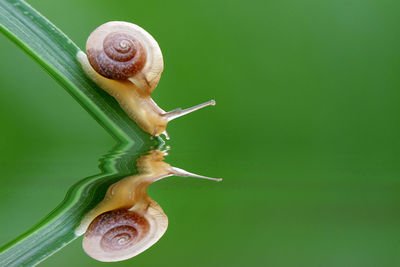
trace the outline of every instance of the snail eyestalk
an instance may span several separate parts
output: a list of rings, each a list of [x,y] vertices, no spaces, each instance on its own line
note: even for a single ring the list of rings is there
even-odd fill
[[[172,174],[175,175],[182,177],[191,177],[205,179],[219,182],[222,181],[222,178],[215,178],[199,175],[192,173],[186,171],[182,169],[174,167],[172,167],[171,170]]]
[[[215,106],[216,103],[215,100],[210,100],[210,101],[194,106],[183,110],[181,109],[180,108],[166,113],[162,115],[168,118],[168,122],[175,119],[193,112],[201,109],[208,106]]]

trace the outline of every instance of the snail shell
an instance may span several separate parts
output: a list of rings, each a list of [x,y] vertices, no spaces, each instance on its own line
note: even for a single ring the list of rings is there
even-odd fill
[[[148,248],[160,239],[167,229],[168,219],[159,206],[156,204],[144,213],[124,208],[118,209],[105,212],[96,217],[90,224],[86,232],[82,242],[82,246],[86,253],[93,258],[105,262],[111,262],[124,260],[135,256]]]
[[[141,89],[146,91],[149,95],[158,84],[163,68],[163,59],[161,51],[158,44],[150,34],[140,27],[131,23],[119,21],[111,21],[100,26],[91,33],[86,44],[86,51],[89,62],[95,71],[104,77],[116,80],[129,80],[135,84]]]
[[[101,31],[96,31],[89,37],[87,46],[90,47],[87,51],[88,58],[91,65],[98,73],[107,78],[121,80],[125,80],[135,75],[143,68],[146,61],[146,52],[137,38],[130,34],[121,32],[110,33],[104,38],[103,42],[99,42],[100,45],[95,46],[90,44],[92,43],[97,44],[98,35],[103,34]]]

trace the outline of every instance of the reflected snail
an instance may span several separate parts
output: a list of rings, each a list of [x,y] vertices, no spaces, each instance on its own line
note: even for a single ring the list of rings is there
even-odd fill
[[[83,51],[78,51],[77,58],[87,76],[91,78],[97,85],[116,99],[122,108],[132,120],[136,122],[140,128],[151,135],[156,136],[163,134],[168,138],[166,130],[167,123],[174,119],[210,105],[215,105],[215,101],[211,100],[207,102],[184,110],[178,109],[168,112],[166,112],[157,105],[150,96],[152,92],[158,84],[163,68],[163,57],[161,51],[157,42],[150,34],[140,27],[132,23],[117,21],[111,21],[100,26],[92,32],[87,41],[86,46],[87,57]]]
[[[191,173],[175,167],[173,167],[163,161],[165,152],[158,150],[153,150],[148,154],[140,157],[137,161],[138,174],[127,177],[115,183],[109,187],[103,200],[83,218],[80,225],[75,232],[78,235],[85,233],[82,245],[86,253],[93,258],[100,261],[108,262],[124,260],[135,256],[148,248],[158,241],[166,231],[168,223],[168,219],[160,206],[146,194],[146,190],[149,185],[156,181],[170,176],[193,177],[217,181],[221,181],[221,179],[207,177]]]

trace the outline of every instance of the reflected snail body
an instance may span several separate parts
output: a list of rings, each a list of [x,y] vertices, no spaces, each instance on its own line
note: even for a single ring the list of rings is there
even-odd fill
[[[86,253],[93,258],[103,262],[120,261],[130,258],[140,253],[148,248],[158,241],[166,231],[168,224],[168,218],[159,205],[147,195],[146,190],[149,185],[158,180],[174,175],[184,177],[194,177],[218,181],[222,180],[198,175],[171,166],[163,161],[165,152],[154,150],[148,154],[140,157],[137,161],[138,174],[127,177],[115,183],[109,187],[103,200],[84,217],[80,225],[75,232],[78,235],[85,234],[82,245]]]
[[[152,36],[140,27],[132,23],[117,21],[113,21],[104,24],[93,31],[89,37],[86,44],[86,50],[87,56],[83,51],[78,51],[77,58],[87,76],[93,80],[97,85],[116,99],[122,108],[132,120],[136,122],[140,128],[151,135],[156,136],[163,134],[168,138],[166,130],[167,123],[176,118],[210,105],[216,105],[214,100],[186,109],[178,109],[168,112],[161,109],[151,98],[151,94],[158,84],[163,68],[163,57],[158,44]]]

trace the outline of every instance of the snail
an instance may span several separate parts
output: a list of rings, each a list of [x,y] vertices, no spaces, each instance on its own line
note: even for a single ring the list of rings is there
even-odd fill
[[[86,44],[86,49],[87,57],[81,50],[77,54],[77,58],[87,76],[92,80],[101,88],[115,98],[122,108],[132,120],[136,122],[141,129],[153,136],[157,136],[163,134],[169,139],[166,129],[167,123],[172,120],[210,105],[215,105],[215,101],[211,100],[196,106],[182,110],[181,108],[168,112],[164,111],[155,103],[151,97],[152,92],[158,84],[163,68],[163,57],[161,51],[157,42],[150,34],[140,27],[131,23],[119,21],[111,21],[100,26],[91,33]]]
[[[194,177],[218,181],[223,179],[212,178],[194,174],[178,168],[173,167],[163,161],[166,152],[158,150],[153,150],[148,154],[141,156],[137,161],[138,174],[127,177],[113,184],[109,187],[103,200],[89,212],[85,215],[75,233],[77,235],[81,235],[85,233],[82,244],[83,248],[88,255],[97,260],[105,262],[120,261],[133,257],[150,247],[160,239],[167,229],[168,219],[160,206],[146,194],[146,190],[149,185],[158,180],[174,175],[184,177]]]

